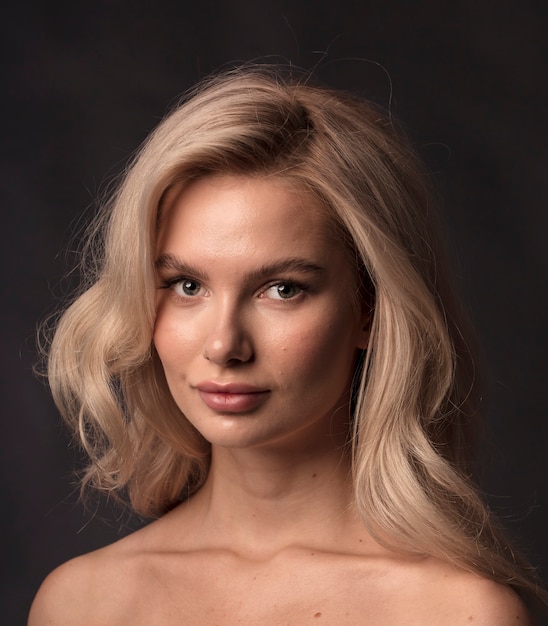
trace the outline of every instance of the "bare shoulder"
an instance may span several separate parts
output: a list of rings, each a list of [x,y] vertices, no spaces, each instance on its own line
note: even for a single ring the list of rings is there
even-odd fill
[[[28,626],[115,626],[119,624],[142,624],[143,615],[157,612],[154,599],[159,597],[158,588],[163,591],[164,581],[161,574],[165,570],[169,576],[169,565],[174,561],[169,555],[185,553],[172,549],[182,529],[178,525],[174,531],[170,513],[162,517],[116,542],[98,550],[73,559],[56,568],[43,582],[35,598],[30,611]],[[182,520],[183,528],[188,525],[183,515]]]
[[[471,602],[471,608],[478,617],[477,621],[481,624],[485,623],[486,626],[494,625],[503,626],[531,626],[532,624],[529,613],[523,601],[514,590],[507,586],[499,584],[489,580],[484,580],[481,584],[475,585],[476,591],[473,605]]]
[[[75,558],[59,566],[45,579],[37,593],[30,611],[28,626],[93,626],[101,624],[116,624],[126,620],[131,606],[131,599],[139,583],[137,574],[142,557],[137,547],[140,542],[139,535],[142,531],[137,532],[102,549]]]
[[[444,624],[462,624],[471,623],[477,626],[532,626],[531,618],[525,605],[516,592],[509,587],[472,573],[463,571],[448,565],[434,562],[429,568],[428,576],[432,576],[430,599],[427,603],[427,610],[431,611],[431,615]]]
[[[63,626],[67,625],[82,626],[90,626],[101,623],[101,618],[109,616],[109,611],[115,607],[117,585],[112,584],[115,571],[121,568],[117,564],[113,570],[109,550],[100,550],[71,560],[58,567],[44,580],[33,602],[29,616],[28,626]]]
[[[35,597],[29,615],[28,626],[40,626],[48,624],[62,624],[79,623],[74,607],[78,606],[78,612],[87,613],[86,606],[88,595],[80,592],[84,589],[90,587],[89,582],[93,577],[87,565],[90,561],[89,555],[72,560],[60,566],[47,576]]]
[[[462,595],[466,602],[469,621],[482,626],[531,626],[530,616],[523,602],[514,590],[509,587],[487,579],[480,578],[463,584]]]

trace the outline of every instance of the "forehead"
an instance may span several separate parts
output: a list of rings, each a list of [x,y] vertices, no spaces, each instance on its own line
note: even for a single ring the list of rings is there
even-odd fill
[[[157,248],[161,249],[168,245],[200,241],[202,245],[214,245],[227,250],[234,248],[235,242],[253,241],[267,247],[269,242],[280,239],[287,243],[292,242],[301,244],[314,243],[327,245],[331,248],[340,246],[340,240],[334,236],[335,229],[328,210],[312,192],[299,189],[294,182],[278,177],[252,177],[222,175],[205,177],[170,189],[162,201],[159,213],[157,240]]]
[[[156,247],[156,264],[158,268],[181,268],[176,272],[188,271],[203,279],[227,286],[237,284],[267,274],[278,274],[277,278],[287,276],[287,270],[309,273],[312,267],[342,298],[348,298],[352,305],[357,305],[361,279],[356,258],[334,224],[325,205],[312,193],[301,190],[290,182],[274,177],[213,176],[200,179],[172,191],[163,206]]]

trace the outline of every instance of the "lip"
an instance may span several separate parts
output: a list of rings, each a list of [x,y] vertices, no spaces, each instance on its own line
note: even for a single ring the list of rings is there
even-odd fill
[[[203,381],[194,386],[204,403],[211,409],[219,412],[234,413],[243,413],[255,409],[263,403],[268,397],[271,392],[267,389],[263,389],[244,383],[222,383],[214,381]]]

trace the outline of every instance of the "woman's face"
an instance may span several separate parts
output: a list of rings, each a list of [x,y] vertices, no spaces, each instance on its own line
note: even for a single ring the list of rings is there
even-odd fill
[[[213,445],[241,448],[286,445],[314,446],[328,434],[347,436],[349,391],[358,349],[366,347],[368,336],[368,316],[353,305],[356,280],[345,248],[331,236],[329,223],[317,201],[276,179],[229,176],[205,177],[170,195],[163,210],[157,245],[158,296],[154,340],[173,398],[186,417]]]

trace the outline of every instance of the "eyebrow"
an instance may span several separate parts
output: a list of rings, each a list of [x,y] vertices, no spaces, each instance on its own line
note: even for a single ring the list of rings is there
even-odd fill
[[[269,276],[273,276],[289,272],[294,272],[302,274],[313,274],[320,275],[326,273],[326,268],[305,259],[297,257],[293,257],[265,264],[246,274],[246,278],[252,280],[259,280]],[[171,254],[162,254],[156,259],[155,264],[157,270],[163,269],[177,272],[179,274],[187,274],[204,281],[207,277],[200,269],[183,261],[177,257]]]

